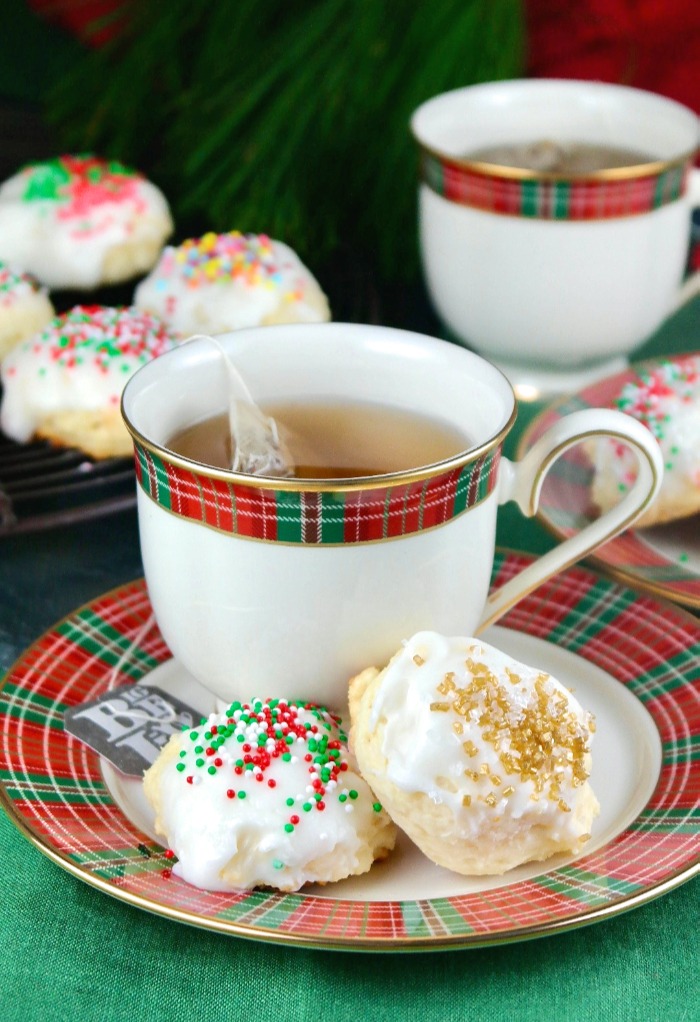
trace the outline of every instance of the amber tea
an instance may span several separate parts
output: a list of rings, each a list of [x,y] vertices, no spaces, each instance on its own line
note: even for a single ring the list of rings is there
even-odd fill
[[[404,471],[439,462],[454,457],[471,446],[469,438],[450,424],[403,409],[368,403],[343,403],[328,401],[293,401],[262,405],[265,414],[274,418],[293,459],[296,477],[311,479],[344,479]],[[173,451],[192,460],[215,467],[230,468],[232,461],[232,444],[227,414],[222,413],[181,430],[171,438],[167,446]]]
[[[580,142],[557,142],[549,140],[538,140],[530,143],[493,145],[464,154],[465,159],[536,172],[565,175],[590,174],[609,169],[615,169],[653,162],[654,158],[650,154],[631,149],[609,145]]]

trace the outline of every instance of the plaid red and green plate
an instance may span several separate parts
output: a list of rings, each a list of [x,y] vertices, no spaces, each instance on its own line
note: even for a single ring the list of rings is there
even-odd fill
[[[700,574],[680,546],[676,557],[654,543],[653,533],[631,529],[602,546],[589,556],[616,578],[637,588],[694,607],[700,607]],[[561,539],[576,533],[597,514],[591,500],[592,466],[582,447],[578,446],[565,453],[552,467],[543,486],[538,516],[545,526]],[[661,363],[687,358],[687,355],[670,356],[638,363],[623,371],[595,383],[545,409],[530,425],[519,444],[518,457],[522,456],[550,426],[573,411],[589,408],[612,408],[625,383],[637,378],[640,371],[651,371]]]
[[[171,656],[156,627],[147,628],[151,609],[143,580],[122,586],[74,612],[35,642],[8,673],[0,690],[0,801],[26,836],[54,861],[88,883],[123,900],[161,915],[218,931],[258,939],[328,948],[383,950],[434,949],[477,946],[527,938],[590,923],[645,902],[697,874],[700,864],[700,622],[676,607],[635,593],[578,567],[550,581],[515,607],[502,622],[509,629],[552,643],[601,668],[642,703],[659,732],[663,753],[660,776],[650,799],[639,816],[610,842],[574,862],[489,890],[421,900],[363,901],[339,897],[259,891],[224,894],[199,891],[173,876],[162,848],[137,829],[118,808],[105,783],[98,756],[63,730],[64,708],[98,696],[111,685],[135,682]],[[495,585],[502,583],[531,560],[524,555],[498,552],[494,570]]]

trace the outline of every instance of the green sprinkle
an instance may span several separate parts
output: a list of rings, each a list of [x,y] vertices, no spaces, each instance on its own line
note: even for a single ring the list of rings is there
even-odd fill
[[[283,861],[278,859],[274,859],[272,864],[274,869],[279,870],[284,868],[284,864]]]
[[[291,757],[292,758],[290,753],[283,753],[281,757],[283,761],[287,762],[291,761]]]
[[[290,823],[288,823],[284,825],[284,827],[285,831],[289,833],[293,832],[294,828],[294,826]]]
[[[192,741],[196,741],[198,737],[198,732],[194,731],[193,730],[190,734],[190,738]]]
[[[376,802],[374,803],[373,804],[373,810],[377,813],[381,812],[382,811],[382,807],[381,803],[377,802]]]
[[[177,763],[176,765],[176,769],[181,772],[185,770],[187,766],[183,763]]]
[[[196,746],[195,745],[194,751],[195,753],[200,754],[204,752],[204,747],[200,745]]]
[[[291,796],[286,799],[286,805],[290,807],[294,805],[294,800]]]
[[[203,766],[205,762],[203,758],[198,758],[195,762],[195,763],[197,767],[201,767]]]
[[[238,792],[238,798],[241,799],[245,799],[246,797],[246,792],[242,790]]]
[[[217,768],[213,765],[212,765],[208,767],[208,773],[213,776],[216,772]]]
[[[180,758],[184,758],[187,754],[186,750],[181,750],[179,754]]]
[[[308,803],[304,803],[302,808],[305,812],[309,812],[312,808],[312,804],[307,802]]]
[[[348,793],[350,798],[354,800],[358,798],[358,793],[356,790],[352,789]]]
[[[343,803],[348,800],[347,799],[347,795],[345,794],[341,794],[338,798],[339,802]]]

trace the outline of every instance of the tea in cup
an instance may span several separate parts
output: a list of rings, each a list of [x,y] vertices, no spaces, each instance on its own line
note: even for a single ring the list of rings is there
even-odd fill
[[[419,227],[422,261],[430,297],[449,333],[506,369],[536,367],[558,372],[577,370],[625,356],[645,341],[674,309],[679,293],[689,246],[692,207],[700,205],[700,171],[691,168],[699,137],[698,117],[680,104],[641,90],[594,82],[547,80],[509,80],[457,89],[427,101],[415,111],[410,126],[420,149]]]
[[[181,665],[224,702],[255,697],[300,698],[343,709],[350,677],[369,665],[384,663],[401,643],[419,629],[473,635],[543,581],[629,525],[654,497],[663,471],[658,444],[641,424],[617,411],[587,410],[560,420],[518,464],[502,457],[502,445],[517,416],[512,388],[498,369],[465,348],[424,335],[373,326],[333,323],[240,330],[217,338],[257,402],[287,433],[297,473],[286,478],[233,473],[227,422],[227,377],[217,348],[198,338],[145,365],[127,382],[121,409],[134,441],[141,545],[149,596],[164,639]],[[532,564],[489,597],[498,504],[513,499],[527,516],[535,513],[541,484],[555,457],[584,437],[612,435],[631,446],[638,458],[638,480],[619,505]]]

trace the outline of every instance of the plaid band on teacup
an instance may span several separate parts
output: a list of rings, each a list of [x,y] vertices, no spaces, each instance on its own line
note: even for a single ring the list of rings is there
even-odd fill
[[[422,152],[422,178],[431,189],[450,201],[493,213],[537,219],[568,220],[599,220],[644,214],[676,200],[685,194],[690,163],[669,167],[654,175],[624,178],[596,178],[564,180],[517,179],[486,174],[439,157],[430,153]]]
[[[314,545],[350,544],[384,540],[419,532],[445,523],[484,500],[496,487],[500,447],[494,447],[474,461],[426,480],[357,490],[343,489],[333,492],[276,489],[239,483],[194,471],[168,461],[135,442],[135,464],[138,483],[147,495],[161,507],[174,514],[222,532],[264,541]]]

